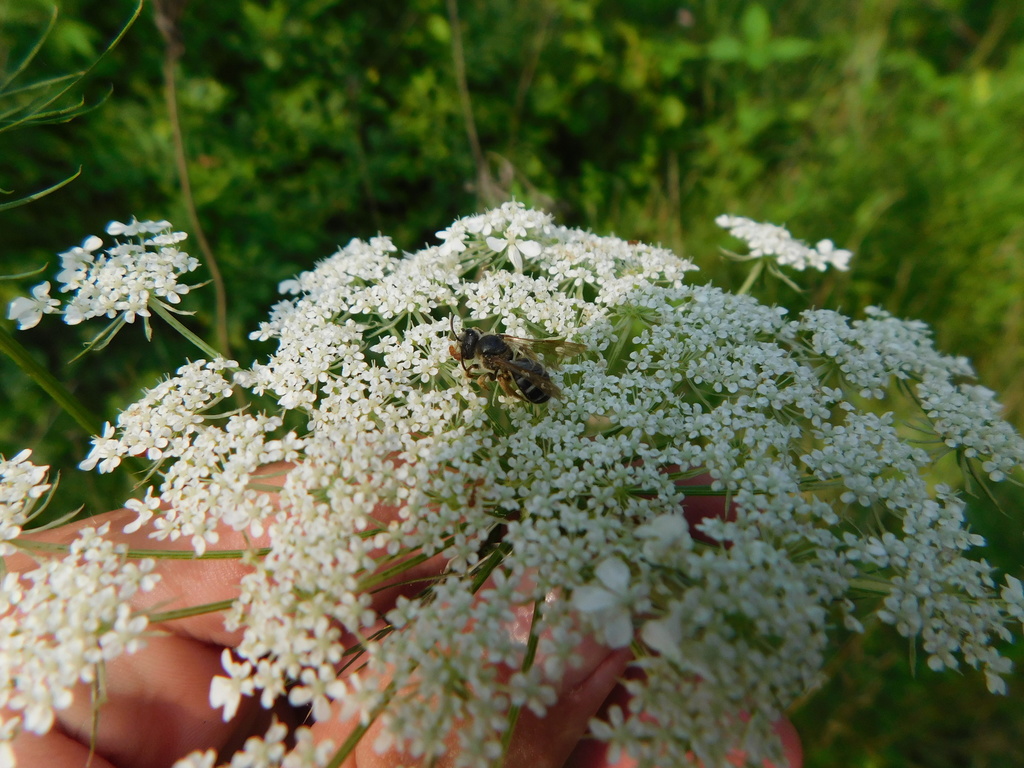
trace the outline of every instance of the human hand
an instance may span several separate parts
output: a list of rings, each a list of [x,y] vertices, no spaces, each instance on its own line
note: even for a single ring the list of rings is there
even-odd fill
[[[19,766],[66,768],[158,768],[195,751],[213,750],[223,762],[251,736],[264,734],[274,717],[293,728],[303,724],[308,711],[282,704],[266,712],[255,698],[244,698],[235,717],[225,723],[209,701],[210,681],[222,673],[222,649],[235,647],[242,637],[225,629],[218,612],[158,624],[144,649],[134,654],[122,656],[106,665],[104,694],[93,734],[94,714],[90,687],[81,684],[70,707],[57,712],[57,725],[42,737],[24,733],[13,743]],[[630,768],[628,757],[611,764],[605,746],[587,738],[587,723],[613,703],[624,704],[625,691],[618,683],[631,659],[628,650],[614,651],[588,640],[579,649],[580,665],[569,670],[558,686],[559,700],[542,719],[524,709],[512,737],[506,767]],[[134,609],[163,612],[232,599],[239,594],[239,583],[250,568],[236,559],[161,560],[156,571],[162,576],[155,590],[140,595]],[[122,530],[136,515],[123,509],[30,537],[36,540],[68,544],[82,527],[111,523],[110,538],[137,550],[155,548],[144,530],[126,535]],[[410,764],[409,758],[394,751],[376,752],[373,727],[344,764],[350,768],[385,768]],[[329,739],[341,745],[358,723],[335,718],[311,725],[313,740]],[[791,768],[800,768],[799,743],[790,725],[779,724]],[[382,617],[405,589],[397,585],[374,594],[373,609]],[[402,575],[404,580],[437,576],[445,564],[437,557]],[[245,541],[240,533],[222,530],[219,549],[266,545],[267,541]],[[720,501],[695,498],[692,514],[720,514]],[[11,571],[25,571],[33,566],[27,555],[17,555],[7,561]],[[384,524],[397,515],[397,509],[380,507],[374,514]],[[161,542],[163,549],[187,549],[187,542]],[[521,620],[527,627],[531,617],[523,615]]]

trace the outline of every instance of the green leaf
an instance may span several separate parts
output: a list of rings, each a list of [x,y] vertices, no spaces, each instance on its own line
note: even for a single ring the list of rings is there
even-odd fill
[[[814,54],[816,50],[816,46],[813,41],[801,38],[797,38],[787,37],[778,39],[772,42],[771,47],[771,58],[776,61],[793,61],[801,59]]]
[[[47,267],[44,264],[44,266],[31,270],[25,272],[9,274],[4,275],[0,275],[0,281],[12,280],[24,280],[24,279],[37,277],[45,272]]]
[[[0,127],[0,132],[35,123],[58,122],[69,120],[98,105],[93,105],[86,107],[83,99],[78,106],[70,108],[49,109],[93,71],[106,56],[123,38],[141,13],[143,2],[139,0],[133,13],[116,36],[88,68],[71,77],[63,76],[53,81],[67,81],[64,85],[44,93],[34,101],[18,110],[24,113],[20,117],[14,118]],[[25,58],[15,69],[15,73],[6,79],[4,85],[9,85],[17,75],[22,73],[29,62],[38,53],[38,49],[52,27],[55,16],[52,16],[47,29]],[[0,97],[9,95],[0,90]]]
[[[22,59],[0,83],[0,95],[4,95],[9,85],[28,68],[31,63],[38,54],[49,35],[52,31],[59,12],[58,8],[54,6],[49,21],[45,29]]]
[[[82,97],[74,104],[44,112],[37,112],[31,116],[31,124],[36,125],[66,123],[99,107],[108,99],[112,92],[112,88],[94,103],[87,104]],[[22,121],[16,120],[11,124],[6,125],[0,124],[0,132],[16,125]]]
[[[75,173],[59,182],[45,189],[16,200],[0,204],[0,211],[2,211],[29,203],[39,199],[61,188],[71,182],[81,174],[82,169],[81,165]]]
[[[686,117],[686,107],[682,100],[674,95],[668,95],[663,97],[659,105],[659,113],[660,121],[665,128],[676,128],[682,125]]]
[[[714,61],[727,62],[735,62],[743,59],[744,48],[740,41],[735,37],[728,35],[724,35],[712,39],[707,45],[707,53],[709,58]]]
[[[448,21],[445,17],[439,14],[430,14],[426,20],[426,28],[431,37],[439,42],[447,45],[450,43],[452,31]]]
[[[740,21],[740,26],[744,37],[750,44],[763,45],[771,38],[771,22],[767,10],[760,4],[754,4],[747,7]]]
[[[18,342],[4,328],[0,326],[0,352],[15,363],[22,371],[42,389],[67,413],[72,417],[88,435],[99,434],[101,421],[59,381],[47,370]]]

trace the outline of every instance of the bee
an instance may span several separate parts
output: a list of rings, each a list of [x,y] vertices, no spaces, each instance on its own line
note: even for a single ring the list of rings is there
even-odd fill
[[[525,339],[502,334],[485,334],[474,328],[464,328],[461,334],[456,333],[453,316],[450,323],[453,343],[449,348],[451,355],[460,362],[467,375],[473,375],[475,369],[483,369],[477,381],[482,385],[488,379],[497,383],[508,396],[527,402],[541,404],[560,396],[560,390],[538,358],[538,354],[557,358],[577,355],[586,350],[585,345],[569,342],[562,339]]]

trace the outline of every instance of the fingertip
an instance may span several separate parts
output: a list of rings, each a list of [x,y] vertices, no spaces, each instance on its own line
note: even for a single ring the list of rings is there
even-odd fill
[[[581,647],[578,664],[568,670],[559,685],[559,698],[543,718],[525,711],[516,726],[505,763],[506,768],[558,768],[564,765],[586,734],[590,721],[598,712],[621,678],[632,655],[629,649],[613,650],[595,643],[587,642]]]
[[[802,768],[803,762],[802,742],[796,729],[792,722],[786,718],[775,723],[774,728],[781,740],[787,768]]]

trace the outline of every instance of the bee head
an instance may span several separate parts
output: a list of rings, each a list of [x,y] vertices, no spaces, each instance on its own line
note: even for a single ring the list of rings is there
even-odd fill
[[[452,338],[459,346],[459,359],[464,360],[470,360],[476,356],[478,344],[483,335],[476,329],[463,327],[463,332],[460,334],[456,332],[454,325],[454,315],[450,319],[450,323]]]

